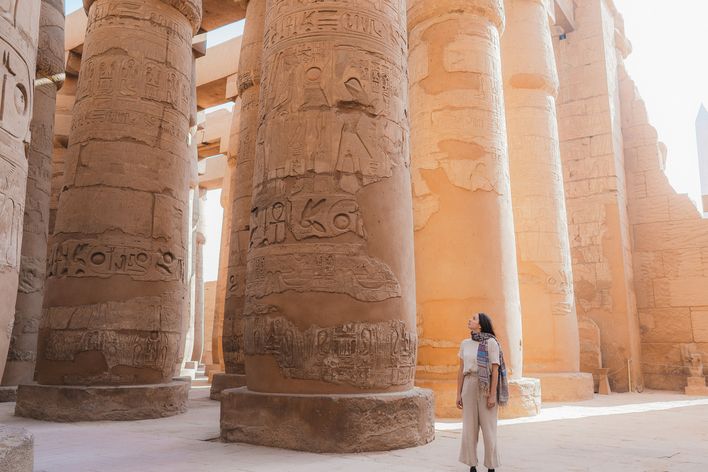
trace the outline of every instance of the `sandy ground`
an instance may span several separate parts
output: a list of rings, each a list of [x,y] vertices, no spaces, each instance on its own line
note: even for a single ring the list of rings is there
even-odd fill
[[[305,453],[239,444],[219,443],[219,404],[208,399],[208,387],[194,387],[190,395],[190,409],[185,415],[157,420],[65,424],[36,421],[13,416],[14,403],[0,403],[0,423],[21,426],[31,431],[35,438],[35,472],[175,472],[190,471],[268,472],[381,471],[392,472],[415,471],[467,471],[467,467],[457,462],[461,423],[444,420],[436,424],[436,440],[424,447],[381,453],[334,455]],[[503,465],[499,471],[687,471],[708,472],[708,398],[692,397],[666,392],[647,392],[642,394],[614,394],[610,396],[596,396],[594,400],[572,404],[547,404],[538,418],[500,421],[500,439]]]

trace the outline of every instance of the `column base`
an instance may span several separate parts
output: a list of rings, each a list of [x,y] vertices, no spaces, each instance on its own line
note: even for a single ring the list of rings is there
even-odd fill
[[[452,380],[438,379],[434,380],[422,379],[415,379],[416,386],[421,388],[433,390],[435,402],[434,409],[435,417],[439,419],[458,419],[462,417],[462,410],[456,407],[457,393],[457,380]]]
[[[211,382],[214,375],[218,373],[224,373],[224,368],[222,365],[218,364],[208,364],[205,368],[205,374],[208,378],[210,382]]]
[[[537,379],[524,377],[522,378],[509,380],[509,403],[504,407],[499,408],[499,419],[508,419],[524,417],[535,416],[540,413],[541,401],[541,382]]]
[[[210,392],[210,398],[213,400],[220,400],[222,390],[244,387],[246,384],[246,376],[243,374],[237,374],[215,373],[212,378],[212,382]]]
[[[530,378],[536,378],[540,380],[541,386],[542,402],[571,402],[589,400],[593,399],[594,389],[593,377],[591,373],[571,372],[537,373],[531,373],[525,371],[524,375]]]
[[[243,388],[224,390],[221,395],[221,439],[227,442],[238,442],[320,453],[345,453],[392,450],[423,445],[434,440],[433,394],[430,390],[415,388],[404,392],[369,394],[343,394],[321,395],[277,394],[253,392]]]
[[[0,403],[9,402],[16,402],[17,386],[0,386]]]
[[[186,412],[190,382],[175,380],[169,383],[150,385],[126,386],[89,386],[33,385],[19,385],[15,415],[48,421],[63,422],[90,421],[126,421],[159,418],[177,415]]]
[[[5,426],[0,426],[0,471],[25,472],[33,472],[33,436],[27,431],[21,428]]]
[[[705,377],[701,376],[697,377],[687,377],[687,385],[685,388],[685,394],[692,396],[708,396],[708,388],[706,385]]]

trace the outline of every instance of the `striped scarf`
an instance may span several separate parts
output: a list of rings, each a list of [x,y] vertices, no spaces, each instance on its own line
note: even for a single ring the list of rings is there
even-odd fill
[[[477,357],[479,384],[481,394],[486,397],[490,391],[491,373],[491,366],[489,361],[489,357],[487,344],[489,339],[493,339],[495,343],[498,342],[494,335],[487,333],[472,333],[471,338],[475,341],[479,342]],[[498,372],[499,377],[497,387],[497,403],[501,406],[505,406],[508,402],[509,397],[507,373],[502,350],[500,346],[499,351],[500,362]]]

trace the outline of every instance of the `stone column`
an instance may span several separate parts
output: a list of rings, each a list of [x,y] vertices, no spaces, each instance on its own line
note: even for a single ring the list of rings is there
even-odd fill
[[[190,156],[188,138],[190,119],[191,39],[200,24],[201,8],[200,2],[149,0],[136,4],[113,0],[87,0],[88,24],[67,159],[65,181],[50,247],[44,310],[39,335],[36,373],[37,385],[18,388],[17,415],[57,421],[135,419],[169,416],[186,410],[188,383],[171,379],[182,339],[180,328],[186,311],[186,289],[184,279],[187,235],[184,230],[186,225]]]
[[[416,0],[409,3],[408,17],[410,48],[409,59],[412,139],[412,170],[414,201],[416,278],[420,336],[418,385],[436,390],[436,414],[441,417],[460,416],[455,404],[459,343],[468,336],[467,321],[477,311],[491,315],[503,349],[511,383],[511,404],[500,412],[503,416],[536,415],[541,401],[538,380],[522,379],[521,319],[506,136],[499,37],[504,25],[503,0]]]
[[[30,128],[32,138],[28,154],[28,175],[23,225],[19,287],[17,293],[14,324],[8,357],[2,379],[2,386],[12,386],[13,392],[17,384],[32,382],[36,355],[37,334],[41,317],[45,281],[51,183],[54,118],[57,90],[62,85],[64,73],[64,11],[63,0],[56,1],[42,0],[40,12],[39,43],[37,57],[34,103]]]
[[[40,2],[10,2],[2,7],[0,18],[0,49],[2,53],[2,62],[0,66],[1,101],[0,114],[0,373],[4,370],[12,333],[21,257],[20,251],[22,239],[26,187],[28,172],[26,149],[30,141],[29,129],[33,105],[36,52],[40,9]]]
[[[206,189],[199,186],[198,191],[197,211],[198,216],[196,236],[195,265],[195,315],[193,332],[194,336],[193,347],[191,359],[198,366],[201,359],[204,347],[204,274],[203,270],[204,266],[203,253],[204,245],[206,241]]]
[[[591,399],[593,395],[592,374],[579,372],[579,345],[577,317],[575,308],[572,271],[556,112],[556,98],[558,91],[558,80],[546,0],[505,0],[506,28],[502,41],[502,58],[512,193],[523,325],[524,375],[541,379],[543,401],[569,401]]]
[[[423,444],[433,439],[432,392],[413,387],[417,346],[410,182],[408,144],[405,1],[331,0],[307,4],[289,0],[268,0],[266,11],[262,73],[244,309],[244,346],[247,387],[222,391],[221,430],[223,440],[322,452],[386,450]],[[291,431],[308,431],[299,436]]]
[[[231,230],[229,238],[229,255],[224,307],[223,346],[225,373],[214,376],[211,390],[212,398],[217,398],[222,389],[240,387],[246,385],[243,345],[243,315],[245,296],[247,251],[249,245],[252,184],[258,120],[258,109],[260,89],[261,58],[263,47],[263,37],[266,0],[253,0],[248,2],[246,13],[246,21],[239,60],[238,91],[240,102],[240,118],[231,124],[238,127],[231,132],[232,139],[238,140],[236,151],[232,153],[235,157],[235,167],[230,175],[231,203]]]

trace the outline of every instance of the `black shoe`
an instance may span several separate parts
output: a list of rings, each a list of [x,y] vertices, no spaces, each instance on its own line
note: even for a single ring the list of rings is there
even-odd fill
[[[495,469],[488,469],[488,472],[495,472]]]
[[[470,468],[470,472],[477,472],[476,466],[471,466]]]

